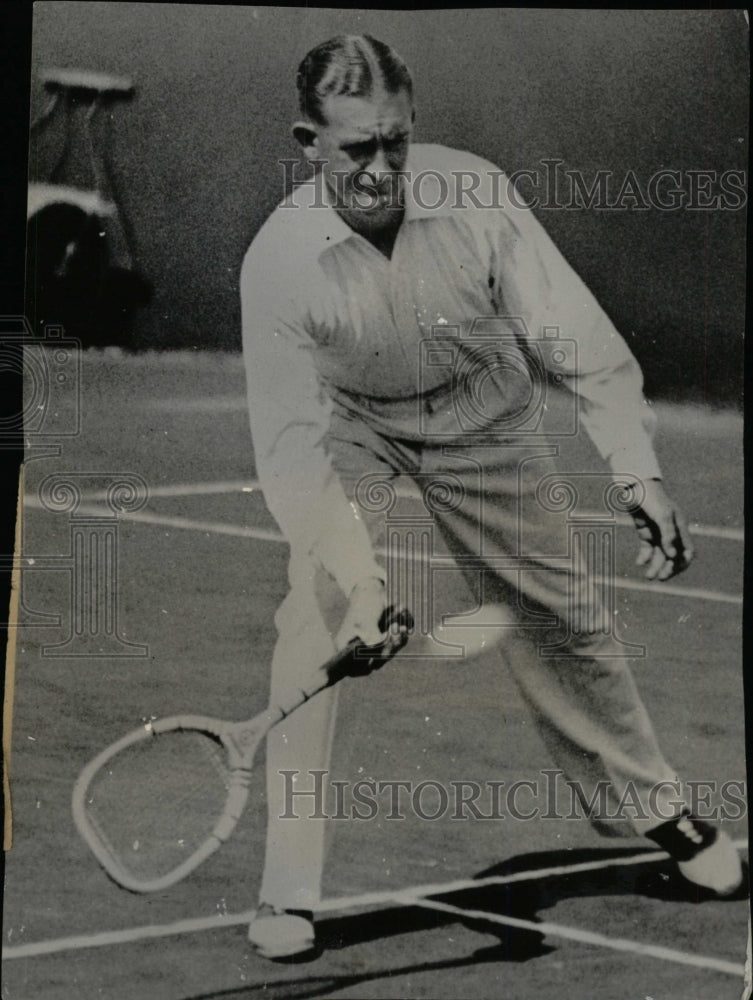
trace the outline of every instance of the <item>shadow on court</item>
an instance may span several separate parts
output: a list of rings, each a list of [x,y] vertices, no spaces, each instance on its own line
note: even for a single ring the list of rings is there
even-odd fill
[[[408,905],[388,907],[369,913],[324,918],[316,921],[319,950],[308,960],[312,962],[323,955],[370,942],[460,924],[472,931],[498,937],[497,943],[477,949],[469,955],[356,973],[307,976],[296,979],[268,979],[238,988],[194,995],[185,1000],[212,1000],[252,997],[262,992],[272,1000],[306,1000],[365,983],[391,977],[455,969],[490,963],[522,963],[558,950],[545,942],[545,935],[532,930],[504,926],[479,918],[442,913]],[[428,898],[466,910],[483,910],[492,915],[503,915],[540,923],[539,913],[567,899],[641,896],[673,903],[697,904],[717,897],[685,881],[667,858],[638,864],[603,868],[593,871],[558,874],[516,882],[434,894]],[[646,847],[533,852],[519,855],[476,874],[476,878],[507,876],[561,866],[629,858],[645,852]],[[745,883],[732,899],[747,899],[748,867],[744,861]],[[590,929],[600,929],[596,912]]]

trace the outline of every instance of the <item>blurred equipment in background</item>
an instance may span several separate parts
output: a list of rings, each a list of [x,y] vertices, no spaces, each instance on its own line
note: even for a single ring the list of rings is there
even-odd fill
[[[149,302],[153,287],[135,268],[132,235],[118,199],[108,159],[110,107],[115,101],[132,97],[134,84],[127,78],[71,69],[54,69],[40,74],[48,99],[37,119],[31,125],[31,173],[44,158],[39,132],[51,137],[58,107],[63,111],[62,138],[54,165],[46,171],[46,181],[30,181],[27,214],[26,312],[35,332],[41,333],[47,325],[62,326],[68,336],[79,338],[85,346],[129,345],[131,320],[135,310]],[[95,117],[101,108],[105,113],[98,118],[102,123],[95,141]]]

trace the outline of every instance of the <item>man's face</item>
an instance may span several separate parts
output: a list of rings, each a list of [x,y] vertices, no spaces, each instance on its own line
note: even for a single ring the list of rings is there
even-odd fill
[[[326,161],[321,170],[337,210],[353,229],[366,233],[377,233],[398,224],[402,216],[404,179],[398,172],[405,170],[413,123],[413,104],[407,92],[390,93],[377,87],[366,97],[337,96],[325,98],[322,109],[327,124],[315,126],[316,135],[313,145],[313,157]]]

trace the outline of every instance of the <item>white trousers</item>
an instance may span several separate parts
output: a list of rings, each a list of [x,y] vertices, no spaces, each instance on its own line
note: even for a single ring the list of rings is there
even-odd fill
[[[612,614],[604,615],[603,589],[595,585],[573,548],[573,536],[560,494],[545,489],[555,471],[550,452],[539,439],[535,445],[424,447],[384,438],[357,421],[334,419],[329,444],[332,459],[352,497],[368,496],[370,484],[382,482],[397,487],[408,478],[419,485],[418,521],[444,540],[444,552],[460,562],[464,575],[480,600],[506,605],[519,625],[504,629],[500,637],[500,669],[506,662],[556,765],[586,792],[607,781],[611,803],[620,802],[629,789],[643,807],[640,816],[606,826],[591,817],[598,830],[614,835],[641,834],[679,812],[676,771],[663,759],[619,638],[610,633]],[[312,771],[329,771],[337,704],[337,688],[322,693],[271,732],[267,744],[268,823],[265,865],[259,899],[281,908],[311,909],[319,900],[325,853],[326,820],[307,817],[307,798],[296,797],[297,819],[283,819],[291,791],[312,789]],[[344,598],[322,568],[294,554],[290,564],[290,591],[274,618],[279,636],[272,663],[271,694],[273,699],[325,661],[334,651],[334,640],[345,606]],[[396,508],[377,510],[362,511],[376,545],[396,522]],[[436,486],[432,508],[426,486]],[[282,775],[298,771],[297,781]]]

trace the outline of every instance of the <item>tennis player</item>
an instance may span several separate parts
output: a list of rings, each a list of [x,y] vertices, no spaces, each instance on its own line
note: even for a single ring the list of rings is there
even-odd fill
[[[557,765],[584,790],[606,781],[617,803],[631,788],[640,806],[631,820],[609,832],[647,835],[675,858],[685,879],[722,896],[736,892],[743,879],[738,855],[725,833],[693,816],[677,792],[676,772],[662,755],[617,637],[581,622],[599,620],[598,599],[579,570],[562,571],[562,521],[541,503],[540,484],[556,469],[544,439],[515,433],[541,366],[557,374],[578,405],[580,420],[615,476],[633,483],[640,562],[651,580],[664,581],[688,566],[694,552],[682,513],[666,493],[651,441],[653,414],[643,398],[641,371],[621,336],[497,167],[464,151],[411,143],[415,114],[410,71],[394,49],[366,35],[334,38],[311,50],[300,65],[297,80],[301,117],[292,130],[316,172],[273,212],[247,251],[241,277],[244,352],[254,452],[266,502],[290,545],[289,592],[274,618],[279,633],[270,676],[273,693],[285,690],[353,637],[375,644],[389,588],[385,569],[376,556],[384,531],[384,514],[359,501],[359,482],[454,478],[461,501],[436,507],[433,518],[450,552],[469,564],[468,581],[484,599],[519,613],[522,627],[500,630],[500,649]],[[267,751],[268,829],[260,904],[248,936],[260,954],[280,960],[315,948],[312,912],[320,897],[325,825],[321,820],[283,820],[283,770],[300,772],[300,790],[311,788],[310,771],[329,767],[338,691],[320,696],[270,734]],[[503,331],[505,361],[489,371],[482,409],[462,397],[464,382],[454,377],[459,360],[488,349],[489,339],[473,337],[480,317]],[[458,329],[455,355],[430,365],[421,346],[442,327]],[[551,329],[576,350],[533,350]],[[465,412],[476,414],[470,432],[458,418]]]

